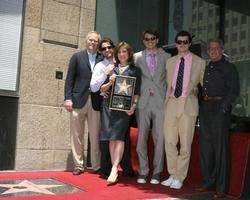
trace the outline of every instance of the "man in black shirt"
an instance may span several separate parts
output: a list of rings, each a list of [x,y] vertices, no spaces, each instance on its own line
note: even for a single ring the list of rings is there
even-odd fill
[[[239,83],[238,72],[233,64],[225,60],[223,53],[223,42],[219,39],[211,39],[208,44],[208,53],[211,60],[206,67],[204,75],[202,93],[202,99],[200,109],[200,131],[201,129],[200,137],[201,159],[201,163],[203,178],[203,186],[197,190],[201,190],[210,189],[215,187],[216,191],[214,195],[215,198],[224,197],[229,188],[230,172],[230,155],[229,132],[231,109],[231,104],[239,94]]]

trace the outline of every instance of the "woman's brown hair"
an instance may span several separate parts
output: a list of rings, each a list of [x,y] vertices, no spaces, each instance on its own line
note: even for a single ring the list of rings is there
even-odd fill
[[[132,48],[128,43],[124,42],[121,42],[117,44],[114,50],[114,55],[116,62],[116,64],[120,64],[120,62],[118,58],[118,54],[119,50],[123,47],[126,48],[126,49],[128,53],[128,61],[127,61],[129,65],[134,64],[133,50]]]

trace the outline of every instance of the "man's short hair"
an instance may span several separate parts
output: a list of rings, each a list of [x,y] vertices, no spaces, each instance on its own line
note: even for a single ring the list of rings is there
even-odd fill
[[[178,32],[175,38],[175,42],[177,42],[179,36],[187,36],[188,38],[189,43],[193,42],[192,41],[192,37],[190,33],[187,31],[183,30],[179,32]]]
[[[150,34],[155,36],[157,40],[159,37],[159,35],[157,31],[152,29],[148,29],[144,31],[143,30],[142,36],[144,40],[146,34]]]
[[[214,42],[219,44],[222,50],[223,48],[224,50],[224,42],[219,38],[211,38],[213,39],[209,39],[207,46],[208,48],[210,45],[210,43]]]
[[[91,31],[89,32],[88,32],[86,36],[86,41],[89,37],[89,35],[94,34],[96,34],[98,37],[98,44],[100,42],[101,38],[100,32],[99,34],[97,31]]]
[[[110,38],[104,38],[100,41],[98,49],[100,50],[98,51],[102,51],[102,44],[105,43],[109,43],[113,49],[115,46],[113,42]]]

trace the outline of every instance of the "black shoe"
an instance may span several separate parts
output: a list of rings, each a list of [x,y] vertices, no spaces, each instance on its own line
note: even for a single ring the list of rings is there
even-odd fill
[[[110,171],[106,171],[99,169],[98,172],[99,173],[101,178],[107,179],[109,177]]]
[[[79,175],[84,172],[84,171],[78,168],[75,168],[72,173],[74,175]]]
[[[136,175],[137,174],[133,171],[125,172],[124,170],[122,173],[122,176],[131,177],[135,177]]]

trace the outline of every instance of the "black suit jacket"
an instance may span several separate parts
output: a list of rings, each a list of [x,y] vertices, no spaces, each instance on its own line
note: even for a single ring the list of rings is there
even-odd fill
[[[87,50],[83,50],[74,54],[73,55],[70,60],[66,79],[65,84],[65,100],[72,100],[73,104],[73,108],[82,108],[86,103],[89,95],[91,94],[91,96],[92,106],[94,110],[100,110],[100,109],[102,98],[99,91],[95,93],[91,93],[90,88],[90,83],[92,74],[91,69],[90,63],[89,62]],[[95,63],[101,62],[102,58],[101,54],[97,52],[96,61]]]

